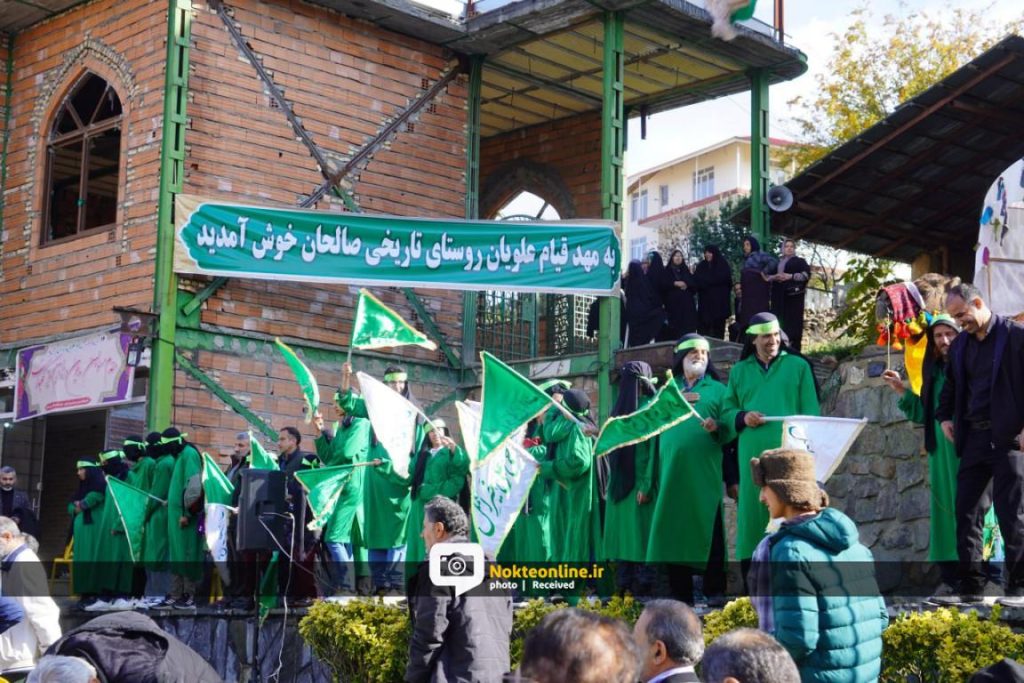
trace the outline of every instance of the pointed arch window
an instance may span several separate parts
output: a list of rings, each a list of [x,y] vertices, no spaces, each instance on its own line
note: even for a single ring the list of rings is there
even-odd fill
[[[65,98],[53,117],[48,135],[46,162],[46,196],[41,243],[45,244],[94,230],[109,227],[116,222],[118,191],[121,181],[120,162],[122,115],[122,105],[117,93],[105,80],[94,74],[86,73]]]

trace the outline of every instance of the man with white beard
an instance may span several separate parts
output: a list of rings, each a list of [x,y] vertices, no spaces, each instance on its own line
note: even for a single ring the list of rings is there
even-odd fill
[[[717,378],[717,373],[709,364],[709,342],[699,334],[686,334],[676,344],[673,360],[674,382],[701,418],[692,417],[661,434],[657,470],[653,474],[653,487],[656,491],[653,516],[646,561],[665,565],[673,598],[693,604],[692,574],[705,573],[705,594],[717,597],[725,588],[722,560],[725,546],[722,519],[723,480],[721,446],[736,437],[731,424],[722,419],[727,389]]]

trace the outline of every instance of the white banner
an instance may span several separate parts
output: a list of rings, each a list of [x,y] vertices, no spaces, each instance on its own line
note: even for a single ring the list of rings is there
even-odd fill
[[[205,506],[205,540],[215,566],[221,578],[222,584],[226,586],[230,584],[231,578],[228,564],[229,560],[228,547],[228,526],[232,508],[226,505],[208,502]]]
[[[1011,317],[1024,312],[1024,160],[1019,160],[1004,171],[990,187],[981,210],[974,282],[982,291],[990,308],[999,315]]]
[[[358,371],[357,376],[367,412],[377,438],[389,455],[395,472],[404,477],[408,477],[410,458],[415,444],[417,415],[427,419],[412,403],[386,385],[364,373]]]
[[[866,424],[868,419],[857,419],[811,416],[790,416],[786,417],[767,417],[767,421],[783,421],[783,436],[782,447],[806,450],[815,456],[816,477],[818,482],[825,483],[835,471]]]
[[[486,460],[478,462],[471,450],[472,504],[472,519],[478,541],[489,557],[496,557],[504,541],[515,522],[528,495],[539,470],[539,465],[522,445],[522,434],[521,430],[507,440],[503,448],[492,453]],[[462,402],[455,402],[464,439],[468,449],[479,433],[481,414],[479,404],[468,405]]]

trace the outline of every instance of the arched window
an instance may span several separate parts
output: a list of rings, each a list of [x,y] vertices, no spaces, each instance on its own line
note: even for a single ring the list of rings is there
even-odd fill
[[[114,89],[103,79],[88,72],[66,96],[53,118],[47,141],[46,203],[43,217],[42,244],[71,237],[93,229],[108,227],[115,224],[120,172],[122,105]]]

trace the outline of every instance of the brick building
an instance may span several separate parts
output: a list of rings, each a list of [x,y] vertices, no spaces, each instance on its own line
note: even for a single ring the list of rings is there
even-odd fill
[[[0,23],[0,197],[0,411],[4,418],[0,460],[19,469],[21,486],[29,487],[44,523],[43,554],[54,554],[64,545],[65,503],[75,486],[74,463],[133,432],[177,424],[202,448],[216,454],[231,444],[235,432],[251,427],[268,442],[278,427],[302,422],[300,392],[272,343],[275,336],[292,344],[316,373],[326,400],[336,386],[347,347],[356,287],[239,279],[177,278],[169,268],[173,196],[185,193],[247,203],[412,216],[489,218],[517,192],[528,189],[557,207],[561,217],[620,217],[623,125],[626,115],[641,115],[794,77],[806,69],[801,53],[782,44],[768,26],[747,26],[733,43],[709,40],[707,13],[687,2],[609,3],[606,12],[584,1],[522,2],[458,20],[414,4],[352,0],[242,0],[220,1],[66,0],[45,3],[4,3]],[[420,404],[434,412],[473,387],[476,350],[487,347],[508,358],[562,355],[553,373],[609,372],[611,337],[601,354],[572,342],[578,331],[550,334],[566,310],[560,298],[378,287],[375,294],[442,343],[437,353],[409,346],[396,353],[357,353],[356,366],[378,374],[395,359],[406,365]],[[158,330],[138,364],[131,396],[111,408],[61,411],[14,422],[13,375],[19,350],[112,330],[120,324],[114,306],[159,314]],[[517,334],[481,336],[488,326]]]

